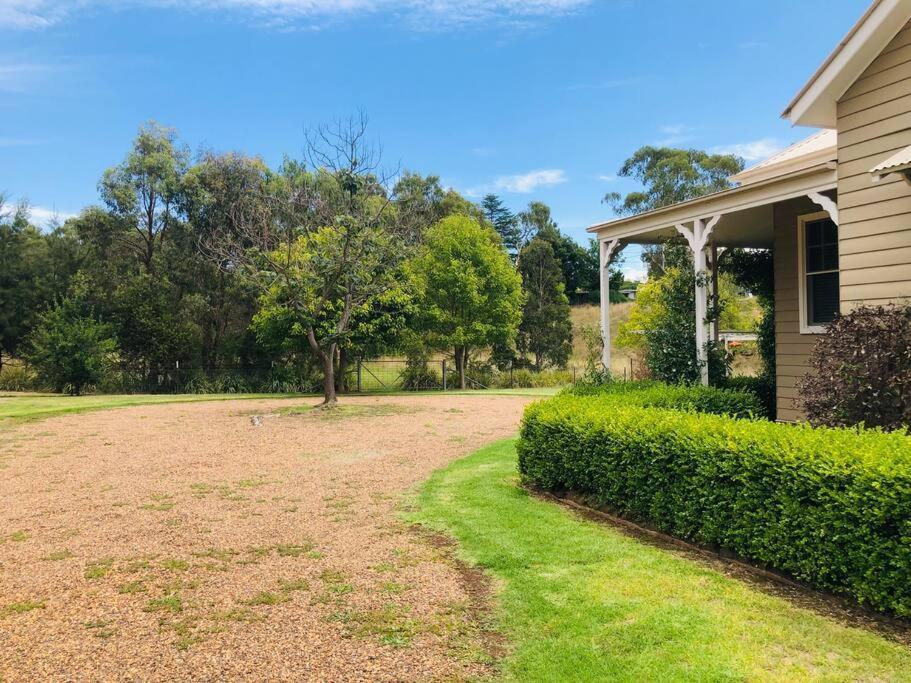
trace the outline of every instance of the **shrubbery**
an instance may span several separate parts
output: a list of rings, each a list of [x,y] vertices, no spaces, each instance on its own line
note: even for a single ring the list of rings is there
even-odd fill
[[[903,434],[866,430],[817,428],[653,408],[644,411],[634,390],[625,394],[607,391],[588,398],[566,394],[528,407],[518,446],[520,471],[526,482],[546,490],[573,490],[630,518],[648,522],[664,532],[702,544],[724,548],[828,591],[850,595],[873,608],[911,616],[911,439]],[[678,388],[648,390],[675,396]]]
[[[36,390],[39,386],[37,378],[34,372],[24,365],[16,365],[4,364],[0,372],[0,391],[23,391]]]
[[[817,341],[810,359],[811,370],[798,385],[798,400],[812,423],[831,426],[847,426],[859,424],[891,430],[908,428],[911,423],[911,305],[860,307],[830,323],[824,336]]]
[[[771,420],[776,419],[776,386],[774,373],[770,374],[765,373],[758,376],[740,376],[727,378],[723,384],[724,389],[749,393],[756,397],[761,406],[761,415]]]
[[[28,359],[37,372],[39,380],[57,391],[77,395],[85,389],[102,381],[117,349],[110,327],[95,320],[93,316],[84,311],[77,301],[68,298],[39,316],[37,325],[30,336]]]
[[[654,381],[638,381],[632,382],[605,380],[596,377],[585,379],[564,390],[564,394],[579,396],[592,396],[612,399],[625,406],[651,407],[730,415],[738,417],[763,416],[764,412],[761,402],[754,394],[748,391],[739,391],[694,385],[669,385]]]

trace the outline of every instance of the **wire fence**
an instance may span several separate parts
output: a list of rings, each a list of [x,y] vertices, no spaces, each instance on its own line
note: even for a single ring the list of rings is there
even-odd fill
[[[147,394],[256,394],[321,393],[323,389],[322,375],[317,369],[307,367],[297,368],[281,365],[259,366],[188,366],[175,362],[172,366],[152,368],[119,364],[109,370],[105,378],[92,389],[100,393]],[[461,380],[452,360],[409,361],[404,359],[355,360],[337,374],[337,387],[341,393],[374,393],[408,391],[440,391],[461,389]],[[465,374],[465,389],[542,387],[563,385],[573,383],[584,374],[582,369],[572,366],[565,369],[537,372],[532,368],[516,368],[498,369],[486,363],[469,364]],[[46,390],[36,373],[25,364],[5,367],[0,376],[0,390]]]

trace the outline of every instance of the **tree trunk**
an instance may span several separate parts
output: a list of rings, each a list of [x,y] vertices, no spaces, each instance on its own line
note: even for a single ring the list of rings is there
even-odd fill
[[[455,350],[454,357],[457,372],[459,376],[460,389],[465,390],[467,387],[466,371],[467,349],[466,347],[456,347]]]
[[[338,393],[348,393],[347,376],[347,368],[349,364],[349,360],[346,352],[344,348],[340,348],[338,352],[338,363],[336,371],[336,376],[335,385]]]
[[[328,353],[324,353],[322,358],[324,370],[324,400],[322,404],[325,407],[334,407],[337,403],[337,398],[335,382],[335,373],[334,344]]]

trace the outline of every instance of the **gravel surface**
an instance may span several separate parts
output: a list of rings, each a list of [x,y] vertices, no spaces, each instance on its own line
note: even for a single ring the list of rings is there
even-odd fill
[[[0,681],[39,680],[458,680],[490,674],[490,641],[478,620],[477,588],[446,546],[399,522],[397,511],[407,490],[449,461],[517,431],[521,410],[533,398],[516,396],[417,396],[386,398],[345,398],[338,412],[306,410],[311,401],[261,400],[146,406],[60,417],[0,430]]]

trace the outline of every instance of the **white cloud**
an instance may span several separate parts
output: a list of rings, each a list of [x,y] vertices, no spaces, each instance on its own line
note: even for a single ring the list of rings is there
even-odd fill
[[[598,180],[606,182],[612,182],[618,179],[617,175],[603,174],[598,176]]]
[[[568,179],[563,169],[546,169],[533,171],[523,174],[506,176],[502,176],[496,179],[493,184],[495,189],[508,192],[525,194],[530,193],[541,187],[547,187],[565,183]]]
[[[72,0],[59,2],[51,2],[47,0],[0,0],[0,28],[18,29],[22,30],[46,28],[58,22],[75,6],[80,3]]]
[[[621,268],[625,278],[629,281],[636,281],[643,282],[647,280],[647,271],[644,267],[638,266],[628,266],[624,265]]]
[[[764,138],[753,141],[713,147],[712,152],[718,154],[732,154],[740,157],[749,162],[762,160],[769,157],[785,148],[787,145],[774,138]]]
[[[36,206],[29,206],[28,212],[31,222],[41,227],[47,227],[54,223],[64,223],[67,219],[76,217],[78,214],[60,211],[54,208],[48,208]]]
[[[589,5],[593,0],[132,0],[131,5],[180,10],[184,9],[221,12],[228,11],[244,12],[267,26],[285,28],[299,21],[324,20],[378,14],[384,14],[401,20],[413,28],[421,30],[433,30],[493,22],[510,23],[518,26],[533,19],[562,15]],[[114,0],[0,0],[0,28],[15,29],[41,29],[58,23],[77,10],[88,7],[122,8],[125,3]]]

